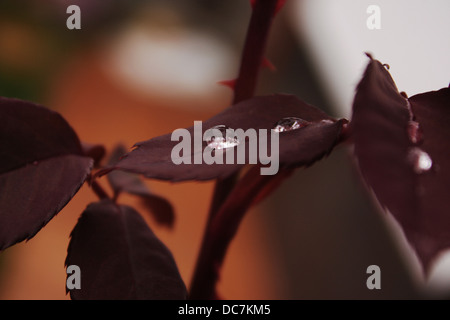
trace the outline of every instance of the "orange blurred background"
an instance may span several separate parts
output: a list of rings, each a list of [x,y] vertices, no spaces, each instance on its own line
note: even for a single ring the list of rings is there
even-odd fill
[[[182,26],[176,13],[163,6],[158,6],[150,10],[145,9],[131,19],[126,19],[122,27],[113,35],[101,33],[99,37],[91,37],[71,52],[64,53],[64,58],[48,80],[44,94],[37,97],[47,106],[60,112],[76,131],[82,141],[103,144],[109,151],[119,142],[130,147],[136,142],[167,133],[177,128],[191,126],[194,120],[205,120],[228,105],[232,97],[232,91],[211,81],[211,72],[232,67],[235,71],[238,62],[229,47],[207,34],[199,34]],[[0,278],[0,299],[69,299],[65,292],[65,273],[64,264],[70,233],[87,204],[96,200],[96,196],[85,185],[69,204],[36,236],[30,241],[16,245],[2,253],[3,266]],[[146,219],[163,242],[172,250],[183,278],[188,286],[193,271],[203,232],[214,182],[200,183],[170,183],[150,181],[148,183],[154,192],[167,197],[174,206],[177,216],[174,230],[168,230],[157,225],[145,214]],[[230,251],[222,276],[232,280],[221,282],[220,291],[224,297],[263,299],[274,298],[278,295],[274,290],[278,285],[270,277],[272,265],[266,261],[262,235],[258,235],[258,219],[254,216],[245,222],[239,237],[241,244]],[[43,36],[27,23],[12,21],[3,22],[1,42],[3,63],[8,62],[10,68],[27,72],[38,68],[35,64],[43,61],[50,63],[48,54],[53,55]],[[172,54],[173,61],[161,67],[161,53],[157,50],[183,50],[190,41],[218,57],[194,57],[194,48]],[[148,67],[146,72],[137,76],[127,72],[127,60],[138,73],[140,69]],[[133,197],[121,196],[121,202],[140,207]],[[151,61],[139,60],[139,50],[147,50],[145,58]],[[217,82],[233,74],[215,74]],[[186,76],[182,73],[196,72],[201,75]],[[198,70],[185,68],[193,63]],[[170,79],[164,71],[180,79]],[[99,181],[107,189],[106,178]],[[215,69],[203,71],[206,66]],[[218,51],[224,48],[229,52]],[[253,270],[246,273],[240,270]],[[269,281],[260,281],[264,277]]]

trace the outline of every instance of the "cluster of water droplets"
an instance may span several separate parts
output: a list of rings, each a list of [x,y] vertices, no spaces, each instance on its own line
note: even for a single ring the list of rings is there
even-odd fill
[[[224,125],[218,125],[209,129],[215,129],[220,131],[221,136],[213,136],[207,141],[207,145],[209,148],[217,150],[230,148],[239,145],[240,142],[237,137],[227,135],[227,130],[232,129]],[[276,122],[273,127],[273,130],[278,133],[301,129],[309,125],[310,122],[300,118],[296,117],[285,117]],[[325,119],[320,122],[327,123],[333,123],[332,120]]]
[[[413,120],[409,121],[407,130],[410,141],[415,145],[408,150],[407,160],[413,167],[414,172],[420,174],[428,171],[433,167],[433,162],[430,156],[418,146],[422,140],[422,131],[419,123]],[[224,125],[218,125],[209,129],[215,129],[220,131],[221,136],[213,136],[206,142],[209,148],[217,150],[235,147],[240,143],[237,137],[227,134],[227,130],[232,129]],[[298,117],[285,117],[276,122],[272,129],[278,133],[291,131],[300,129],[307,126],[311,123]],[[333,123],[332,120],[325,119],[325,120],[320,121],[324,123]],[[406,97],[407,105],[410,111],[411,109],[410,103]]]

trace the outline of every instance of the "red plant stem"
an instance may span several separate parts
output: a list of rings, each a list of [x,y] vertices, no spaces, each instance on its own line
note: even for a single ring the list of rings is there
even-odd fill
[[[228,198],[238,179],[238,174],[235,174],[225,179],[217,181],[210,209],[209,216],[199,256],[191,284],[190,295],[190,299],[212,299],[216,298],[215,291],[215,287],[218,277],[218,269],[221,264],[229,243],[236,232],[228,233],[232,235],[228,241],[211,242],[211,238],[215,236],[211,232],[212,228],[216,230],[221,228],[215,227],[215,217]],[[259,72],[264,56],[264,51],[272,22],[275,15],[278,0],[258,0],[254,6],[252,15],[248,29],[245,43],[238,77],[236,81],[233,104],[253,97],[256,87]],[[241,219],[242,218],[238,218],[236,226],[236,231]],[[211,253],[216,251],[220,259]],[[248,207],[249,206],[245,206],[242,217]],[[221,246],[216,248],[217,245]]]
[[[207,227],[211,221],[222,205],[235,185],[238,180],[238,174],[236,173],[224,179],[221,179],[216,182],[214,191],[209,212],[208,220]]]
[[[212,299],[217,297],[215,290],[215,286],[219,278],[220,270],[229,245],[234,237],[245,214],[250,207],[266,196],[272,191],[285,179],[293,173],[293,169],[282,168],[278,174],[272,176],[264,175],[260,175],[259,166],[254,166],[250,170],[240,181],[232,191],[215,216],[210,223],[206,233],[197,267],[196,274],[199,278],[194,278],[194,285],[198,280],[199,287],[192,286],[190,294],[190,299]]]
[[[93,180],[91,183],[91,187],[94,192],[98,197],[101,200],[106,199],[110,199],[110,197],[108,195],[97,181]]]
[[[237,103],[250,98],[254,96],[259,73],[263,61],[266,44],[273,18],[274,18],[278,0],[258,0],[254,7],[247,34],[242,56],[241,64],[238,77],[235,84],[234,100],[233,104]]]
[[[257,0],[255,2],[252,15],[248,29],[243,51],[239,73],[234,88],[234,94],[233,105],[250,98],[254,96],[256,88],[258,76],[264,59],[264,54],[268,36],[273,19],[278,9],[277,5],[280,0]],[[225,200],[238,179],[236,174],[217,182],[215,188],[209,216],[211,218]]]

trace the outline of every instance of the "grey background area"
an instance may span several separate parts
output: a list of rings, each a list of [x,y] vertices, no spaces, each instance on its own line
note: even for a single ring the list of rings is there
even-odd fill
[[[301,168],[289,179],[268,199],[264,217],[267,221],[268,229],[279,244],[286,274],[289,280],[286,284],[288,297],[295,299],[411,299],[423,297],[419,284],[406,260],[397,239],[386,225],[386,222],[360,178],[357,168],[351,155],[351,146],[347,144],[337,146],[330,156],[307,168]],[[271,92],[286,92],[294,94],[309,103],[319,107],[335,117],[340,117],[335,105],[328,97],[325,89],[316,76],[306,45],[302,40],[295,36],[286,20],[280,19],[275,23],[267,54],[278,61],[279,72],[273,74],[263,73],[260,90]],[[381,290],[369,290],[366,285],[367,267],[374,264],[381,268]]]

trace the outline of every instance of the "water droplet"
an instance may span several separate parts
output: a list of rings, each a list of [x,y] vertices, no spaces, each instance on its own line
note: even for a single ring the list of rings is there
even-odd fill
[[[408,157],[409,161],[412,163],[414,171],[418,174],[426,172],[430,170],[433,164],[433,162],[430,156],[425,152],[419,148],[415,147],[409,150]]]
[[[283,132],[295,130],[302,128],[310,124],[309,122],[299,118],[295,117],[287,117],[278,121],[274,126],[274,131],[277,132]]]
[[[209,139],[205,142],[207,142],[207,146],[212,149],[217,150],[235,147],[235,146],[239,145],[239,141],[237,137],[235,137],[233,133],[232,135],[233,129],[230,128],[224,125],[220,125],[210,128],[209,130],[215,129],[220,131],[221,135],[219,136],[213,136]]]
[[[419,143],[422,139],[422,133],[421,128],[418,122],[414,121],[410,121],[408,124],[408,134],[410,139],[412,143],[416,144]]]

